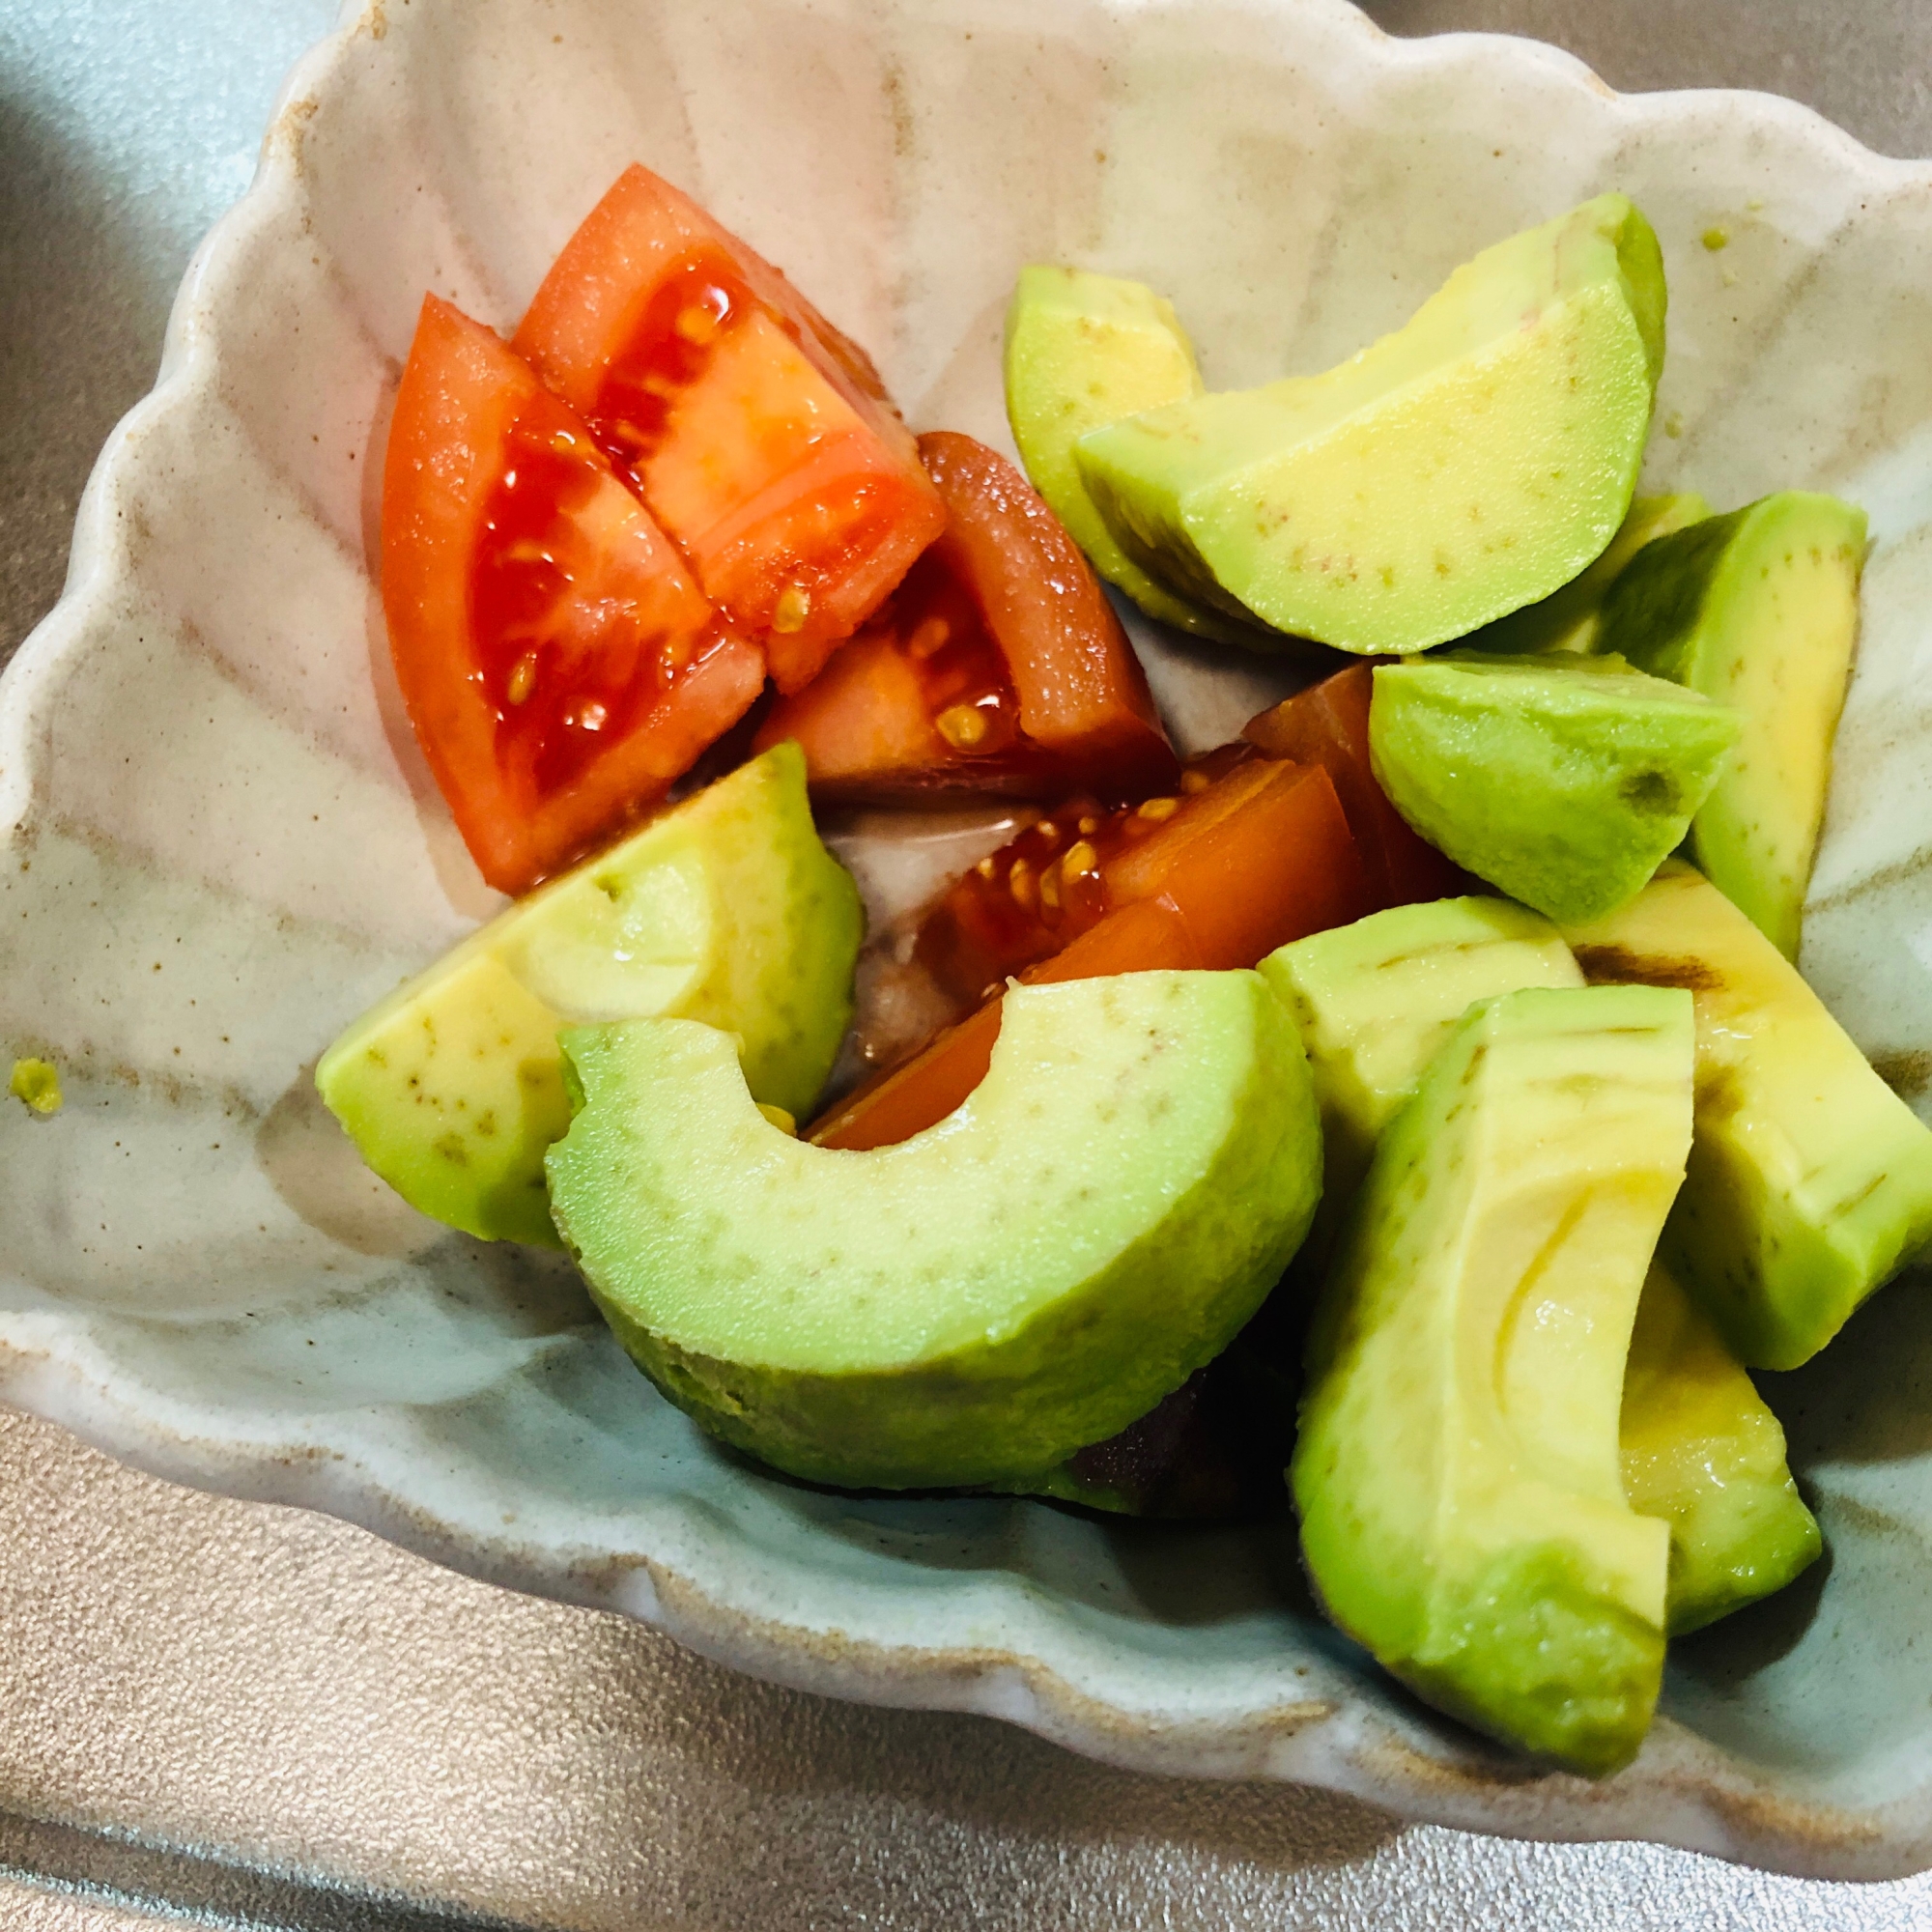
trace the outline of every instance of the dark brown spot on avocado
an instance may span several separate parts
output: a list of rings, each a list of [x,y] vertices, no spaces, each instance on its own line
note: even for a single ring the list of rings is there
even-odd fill
[[[1722,974],[1703,960],[1693,957],[1640,953],[1619,945],[1579,946],[1575,949],[1577,964],[1592,984],[1642,984],[1682,988],[1695,992],[1719,990],[1724,983]]]
[[[1682,801],[1678,786],[1668,773],[1654,769],[1632,774],[1619,785],[1619,793],[1626,802],[1638,810],[1662,814],[1675,812],[1681,809]]]

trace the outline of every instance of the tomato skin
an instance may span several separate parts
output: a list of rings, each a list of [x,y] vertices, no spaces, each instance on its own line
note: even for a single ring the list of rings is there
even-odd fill
[[[1243,736],[1269,756],[1321,765],[1329,772],[1363,858],[1372,910],[1490,891],[1417,835],[1398,812],[1374,776],[1369,753],[1369,719],[1374,666],[1366,662],[1353,665],[1257,716],[1244,728]]]
[[[572,861],[656,799],[750,706],[763,686],[763,656],[718,616],[664,534],[598,452],[583,425],[493,332],[433,297],[425,301],[391,424],[384,474],[382,591],[397,676],[417,736],[471,854],[489,884],[514,895]]]
[[[921,437],[918,450],[947,508],[948,524],[940,544],[977,598],[1006,660],[1017,694],[1021,729],[1040,749],[1065,760],[1097,790],[1102,771],[1116,782],[1151,788],[1175,779],[1175,762],[1142,670],[1095,573],[1056,516],[1014,465],[968,436],[943,430]]]
[[[1250,757],[1195,796],[1187,819],[1178,811],[1159,837],[1126,848],[1107,880],[1115,907],[1060,950],[1019,975],[1029,984],[1164,968],[1224,970],[1253,966],[1276,947],[1315,931],[1350,923],[1366,911],[1360,862],[1332,782],[1324,769]],[[867,1083],[815,1125],[810,1138],[818,1146],[876,1148],[909,1137],[951,1114],[983,1077],[998,1032],[1001,996],[996,994],[907,1062]]]
[[[945,791],[1052,799],[1082,788],[1118,802],[1171,787],[1179,771],[1138,661],[1093,569],[1049,508],[1009,462],[967,436],[936,431],[919,439],[919,451],[946,507],[947,526],[875,620],[805,690],[776,705],[760,731],[760,746],[794,737],[805,752],[814,791],[831,800],[869,804],[915,803]]]
[[[763,638],[771,670],[781,691],[799,689],[873,611],[941,527],[945,514],[868,357],[821,316],[778,270],[669,184],[636,164],[622,175],[564,246],[521,323],[512,346],[591,427],[685,554],[704,590],[747,634]]]

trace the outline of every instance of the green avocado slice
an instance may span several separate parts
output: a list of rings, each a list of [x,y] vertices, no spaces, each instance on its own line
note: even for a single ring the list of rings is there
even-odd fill
[[[1378,1144],[1310,1332],[1300,1434],[1291,1470],[1308,1570],[1332,1618],[1422,1696],[1492,1735],[1571,1769],[1601,1776],[1630,1761],[1648,1727],[1662,1677],[1669,1537],[1664,1523],[1633,1511],[1623,1492],[1618,1426],[1628,1343],[1651,1252],[1683,1172],[1691,1133],[1692,1008],[1687,993],[1649,987],[1519,990],[1472,1007]]]
[[[1670,1532],[1667,1626],[1672,1636],[1698,1629],[1789,1583],[1823,1552],[1819,1527],[1790,1478],[1783,1430],[1743,1369],[1667,1269],[1654,1262],[1639,1301],[1627,1366],[1619,1429],[1625,1493],[1634,1511],[1667,1521]]]
[[[1696,1132],[1688,1177],[1663,1236],[1662,1256],[1742,1362],[1764,1369],[1795,1369],[1825,1346],[1861,1303],[1932,1238],[1932,1134],[1885,1084],[1792,965],[1747,918],[1693,867],[1672,860],[1634,901],[1605,919],[1566,928],[1566,936],[1591,981],[1685,987],[1696,997],[1698,1065]]]
[[[420,1211],[476,1236],[555,1246],[542,1159],[570,1122],[556,1035],[564,1023],[668,1013],[706,1021],[737,1034],[754,1096],[798,1117],[810,1112],[851,1018],[853,971],[864,921],[856,887],[814,832],[799,748],[786,742],[669,810],[618,844],[528,895],[355,1021],[320,1060],[316,1087],[373,1170]]]
[[[1408,653],[1452,639],[1555,591],[1602,554],[1625,518],[1636,479],[1662,355],[1665,296],[1661,252],[1647,221],[1624,196],[1606,195],[1490,248],[1454,272],[1404,327],[1322,375],[1174,402],[1083,434],[1073,447],[1081,478],[1121,550],[1174,595],[1354,653]]]
[[[716,1435],[795,1476],[860,1487],[995,1486],[1030,1477],[1129,1424],[1222,1350],[1262,1301],[1306,1232],[1320,1185],[1320,1130],[1307,1065],[1289,1017],[1256,973],[1151,972],[1009,990],[989,1073],[953,1115],[905,1143],[863,1152],[817,1148],[783,1135],[753,1108],[729,1037],[687,1021],[644,1021],[567,1031],[562,1043],[581,1088],[581,1109],[548,1162],[555,1220],[618,1337],[662,1391]]]
[[[1641,674],[1614,656],[1513,657],[1456,651],[1375,668],[1370,732],[1374,773],[1402,815],[1425,839],[1499,891],[1560,922],[1600,918],[1634,896],[1677,843],[1720,776],[1740,729],[1738,715],[1670,682]]]
[[[1702,870],[1792,959],[1798,957],[1803,907],[1825,809],[1833,736],[1845,696],[1856,638],[1867,526],[1864,511],[1831,497],[1787,491],[1690,527],[1641,550],[1612,585],[1604,606],[1600,646],[1739,710],[1745,725],[1737,753],[1691,826],[1691,853]]]
[[[1126,415],[1203,393],[1192,346],[1168,301],[1139,282],[1057,266],[1036,265],[1021,270],[1007,316],[1003,380],[1009,419],[1027,475],[1102,577],[1123,591],[1150,616],[1194,634],[1251,646],[1265,640],[1251,625],[1173,595],[1130,559],[1114,539],[1081,480],[1072,452],[1077,438]]]
[[[1308,1052],[1325,1129],[1324,1195],[1314,1229],[1295,1264],[1297,1274],[1352,1195],[1381,1131],[1413,1094],[1432,1060],[1473,1002],[1531,986],[1580,987],[1585,978],[1557,928],[1535,913],[1500,898],[1461,898],[1391,909],[1280,948],[1260,969],[1294,1012]],[[1639,1304],[1626,1372],[1620,1425],[1626,1499],[1637,1514],[1662,1518],[1672,1526],[1666,1622],[1673,1634],[1698,1627],[1787,1583],[1820,1551],[1817,1529],[1790,1479],[1781,1429],[1741,1367],[1662,1264],[1653,1263]]]
[[[1368,1168],[1378,1137],[1412,1096],[1426,1069],[1472,1003],[1527,987],[1579,988],[1585,981],[1557,927],[1537,913],[1504,898],[1466,896],[1387,909],[1353,923],[1282,946],[1259,969],[1294,1016],[1310,1060],[1324,1133],[1324,1211],[1343,1208]]]

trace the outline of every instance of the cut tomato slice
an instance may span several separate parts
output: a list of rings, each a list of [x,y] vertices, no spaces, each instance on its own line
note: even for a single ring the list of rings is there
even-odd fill
[[[471,853],[490,885],[518,894],[571,861],[660,795],[750,707],[764,684],[764,659],[707,600],[667,537],[594,443],[585,426],[493,332],[434,297],[427,298],[400,385],[384,477],[382,590],[397,675],[416,734]]]
[[[1372,910],[1489,891],[1419,836],[1397,811],[1374,775],[1369,747],[1369,716],[1373,686],[1373,665],[1362,663],[1350,667],[1250,720],[1242,734],[1269,756],[1321,765],[1329,772],[1362,857]]]
[[[1282,915],[1317,930],[1360,902],[1359,867],[1341,866],[1332,873],[1305,869],[1293,854],[1258,854],[1299,777],[1294,768],[1266,760],[1246,745],[1223,747],[1187,766],[1177,791],[1113,810],[1084,796],[1064,802],[957,880],[925,915],[915,940],[915,954],[944,991],[963,1004],[987,999],[1005,980],[1058,952],[1122,905],[1179,892],[1213,955],[1251,965],[1242,955],[1253,945],[1257,960],[1269,947],[1263,941]],[[1260,904],[1244,883],[1251,874],[1268,881],[1269,901]],[[1235,928],[1216,938],[1217,925],[1233,921]]]
[[[1020,977],[1033,983],[1163,968],[1230,969],[1254,965],[1279,945],[1362,916],[1361,866],[1332,783],[1323,770],[1250,757],[1179,807],[1156,836],[1125,847],[1103,873],[1114,908]],[[983,1076],[998,1031],[1001,995],[995,994],[964,1020],[941,1034],[910,1060],[868,1083],[815,1125],[810,1138],[821,1146],[857,1149],[892,1144],[939,1122],[960,1104]]]
[[[969,437],[940,431],[920,438],[919,450],[947,508],[946,530],[914,566],[880,616],[834,660],[809,688],[776,705],[759,731],[761,746],[795,737],[819,796],[850,802],[899,804],[948,790],[1048,798],[1085,787],[1117,802],[1173,785],[1179,771],[1137,660],[1095,575],[1050,509],[1009,462]]]
[[[879,605],[941,527],[945,513],[867,357],[816,312],[779,271],[670,185],[636,165],[623,174],[564,247],[525,316],[512,346],[585,420],[686,555],[705,592],[747,633],[765,639],[771,671],[782,692],[801,687]]]
[[[1157,796],[1144,814],[1137,807],[1108,808],[1091,796],[1080,795],[1063,802],[954,882],[922,919],[913,954],[950,997],[963,1004],[977,1004],[996,992],[1005,980],[1054,954],[1102,920],[1113,904],[1104,873],[1130,840],[1152,835],[1161,816],[1177,809],[1174,799]]]

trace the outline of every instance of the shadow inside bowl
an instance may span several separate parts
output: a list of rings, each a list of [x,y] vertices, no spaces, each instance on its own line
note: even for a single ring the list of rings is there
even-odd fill
[[[1932,1302],[1923,1272],[1914,1270],[1870,1299],[1827,1350],[1799,1371],[1758,1377],[1763,1393],[1786,1428],[1792,1468],[1825,1533],[1826,1555],[1787,1589],[1674,1645],[1663,1708],[1712,1742],[1788,1781],[1799,1776],[1838,1802],[1865,1802],[1932,1776],[1932,1639],[1926,1635],[1926,1605],[1932,1601]]]

